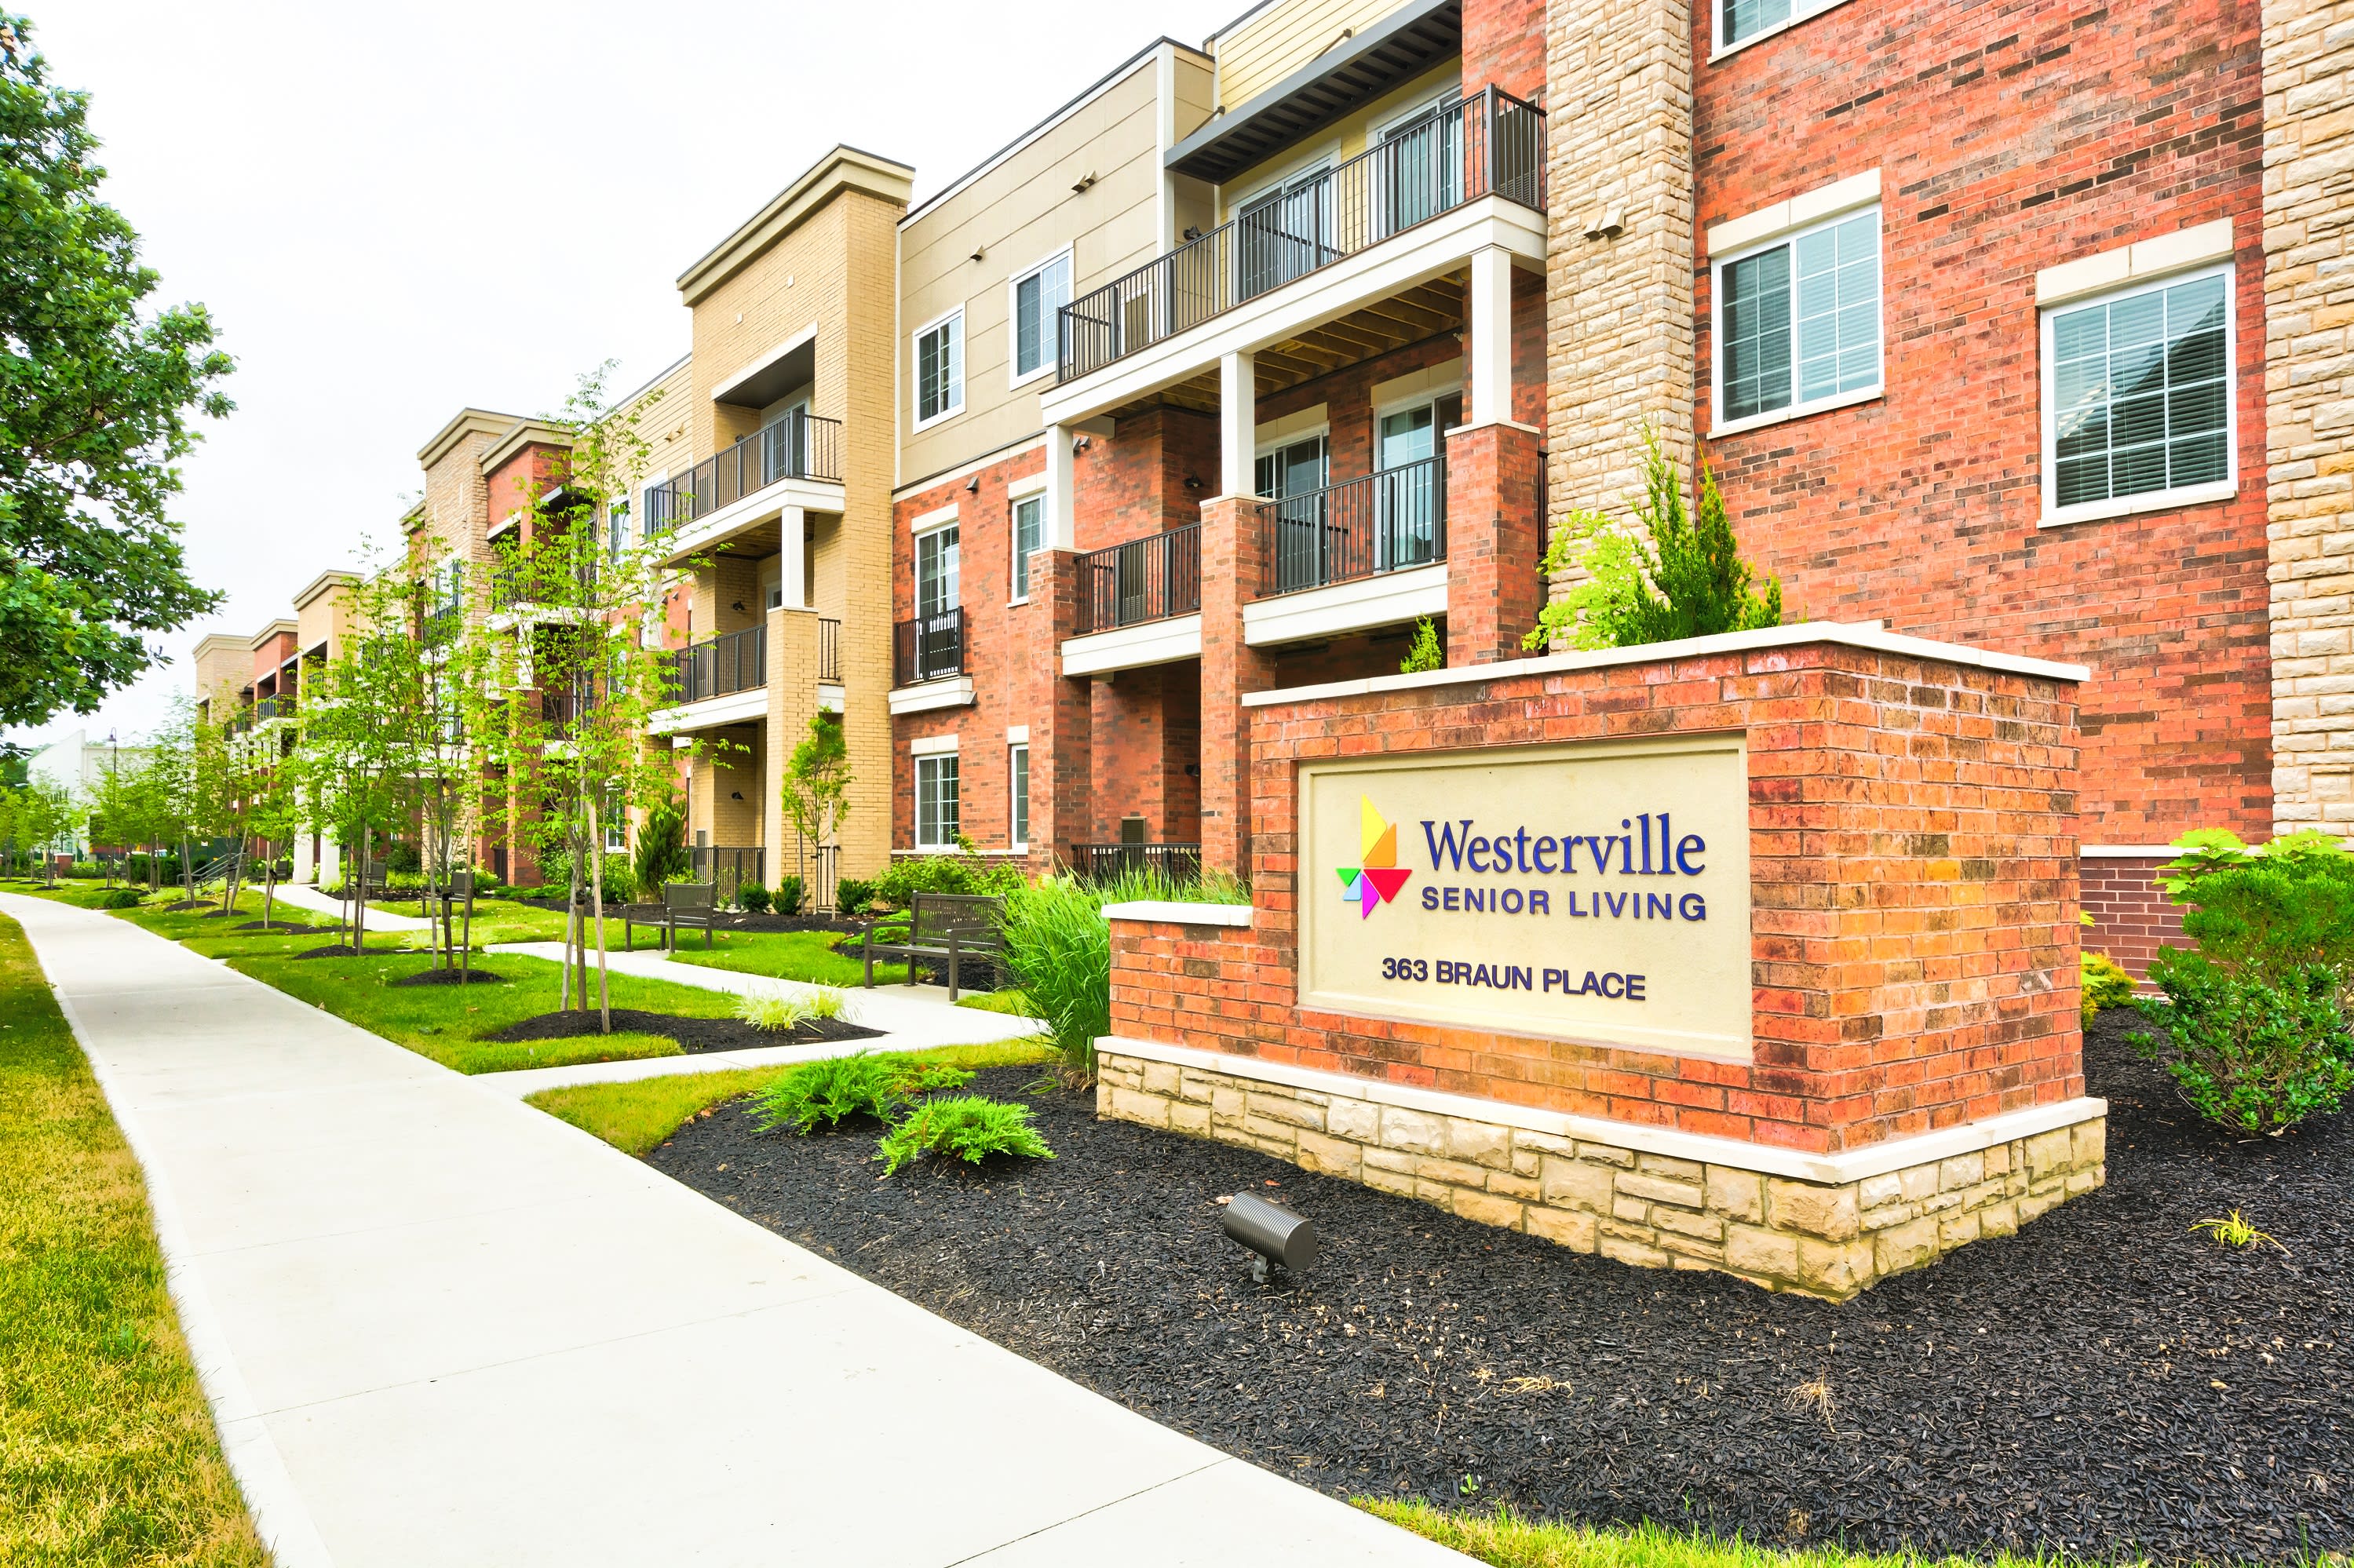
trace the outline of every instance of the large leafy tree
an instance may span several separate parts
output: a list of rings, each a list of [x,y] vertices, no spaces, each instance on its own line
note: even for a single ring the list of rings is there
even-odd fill
[[[203,306],[146,307],[159,279],[138,260],[136,232],[97,192],[105,173],[92,159],[99,144],[86,124],[87,95],[51,86],[25,18],[0,10],[0,724],[36,725],[66,709],[86,713],[158,660],[141,634],[171,630],[219,605],[221,596],[191,581],[168,503],[182,484],[175,462],[198,437],[188,422],[194,411],[220,418],[232,407],[216,385],[232,368]]]

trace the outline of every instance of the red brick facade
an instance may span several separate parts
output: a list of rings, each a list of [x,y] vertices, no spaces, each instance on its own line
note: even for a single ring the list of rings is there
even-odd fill
[[[2182,911],[2155,885],[2155,871],[2174,857],[2170,856],[2085,856],[2082,863],[2082,899],[2084,911],[2093,916],[2093,925],[2084,929],[2084,948],[2106,954],[2139,979],[2161,945],[2188,946],[2182,936]]]
[[[1717,471],[1746,553],[1783,579],[1789,618],[1883,619],[1898,630],[2091,665],[2081,697],[2086,842],[2162,843],[2192,825],[2223,826],[2260,838],[2270,823],[2259,7],[2229,0],[2125,7],[2083,0],[2004,0],[1975,6],[1838,7],[1712,63],[1712,6],[1693,6],[1700,430],[1708,430],[1712,344],[1706,228],[1864,171],[1881,171],[1885,397],[1700,444]],[[2041,530],[2039,270],[2221,218],[2232,220],[2236,240],[2238,496],[2236,500]]]
[[[1839,1152],[2082,1095],[2077,1003],[2076,734],[2072,683],[1865,647],[1816,641],[1741,652],[1686,654],[1253,708],[1255,926],[1249,930],[1115,922],[1112,1033],[1542,1107],[1808,1150]],[[1296,763],[1354,754],[1729,730],[1746,732],[1750,769],[1754,1060],[1746,1065],[1303,1011],[1296,1008]]]

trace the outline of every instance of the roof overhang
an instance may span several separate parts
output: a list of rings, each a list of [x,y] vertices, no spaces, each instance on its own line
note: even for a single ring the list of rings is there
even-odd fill
[[[418,453],[421,466],[430,469],[470,436],[480,436],[495,439],[518,423],[518,416],[470,408],[461,409]]]
[[[756,409],[768,408],[796,387],[814,381],[816,328],[812,325],[787,343],[777,346],[715,387],[710,396],[714,402]]]
[[[299,630],[297,622],[290,620],[278,620],[270,622],[249,640],[247,646],[249,651],[258,652],[272,639],[281,636],[291,638],[295,636]]]
[[[914,171],[910,166],[844,145],[838,145],[768,203],[755,215],[680,275],[676,281],[684,302],[692,307],[787,236],[838,196],[861,193],[905,209],[911,194]]]
[[[1462,48],[1462,0],[1412,0],[1369,27],[1343,39],[1271,88],[1212,120],[1171,149],[1164,162],[1172,171],[1221,183],[1305,140],[1370,101],[1460,56]]]
[[[319,597],[337,588],[348,588],[356,586],[360,579],[355,573],[331,569],[322,573],[293,597],[292,605],[298,611],[307,607]]]
[[[572,441],[571,431],[538,419],[515,420],[482,456],[479,465],[485,475],[490,474],[534,444],[568,451]]]

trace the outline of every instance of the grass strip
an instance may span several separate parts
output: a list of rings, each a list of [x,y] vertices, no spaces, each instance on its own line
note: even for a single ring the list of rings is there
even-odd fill
[[[793,1064],[766,1067],[671,1075],[631,1082],[577,1086],[544,1090],[526,1097],[526,1103],[567,1121],[633,1156],[643,1156],[664,1141],[689,1119],[732,1100],[760,1091],[795,1069]],[[1054,1054],[1040,1044],[1019,1041],[934,1048],[907,1054],[915,1058],[973,1070],[1050,1061]]]
[[[1628,1528],[1602,1528],[1532,1520],[1501,1505],[1491,1512],[1450,1512],[1421,1500],[1359,1497],[1354,1506],[1495,1568],[1988,1568],[1988,1560],[1855,1552],[1835,1546],[1777,1548],[1741,1540],[1678,1532],[1649,1522]],[[2028,1558],[2002,1552],[1990,1560],[1993,1568],[2064,1568],[2066,1559],[2041,1554]]]
[[[269,1563],[228,1466],[177,1324],[140,1171],[54,1001],[18,924],[0,916],[0,1563],[99,1568],[166,1563],[239,1568]]]
[[[844,988],[864,986],[864,959],[846,957],[834,949],[843,934],[822,931],[790,932],[715,932],[713,946],[705,948],[701,933],[681,933],[673,958],[675,961],[775,978]],[[876,983],[904,984],[907,977],[905,964],[877,963],[875,972]]]

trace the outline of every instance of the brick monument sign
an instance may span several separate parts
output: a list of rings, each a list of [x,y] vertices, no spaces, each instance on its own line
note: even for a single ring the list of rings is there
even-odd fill
[[[2105,1104],[2084,1097],[2079,1023],[2075,688],[2084,669],[1840,625],[1811,625],[1251,695],[1250,906],[1153,904],[1112,906],[1112,1034],[1100,1042],[1100,1114],[1210,1137],[1634,1265],[1715,1268],[1768,1287],[1842,1298],[1980,1236],[2002,1234],[2104,1179]]]

